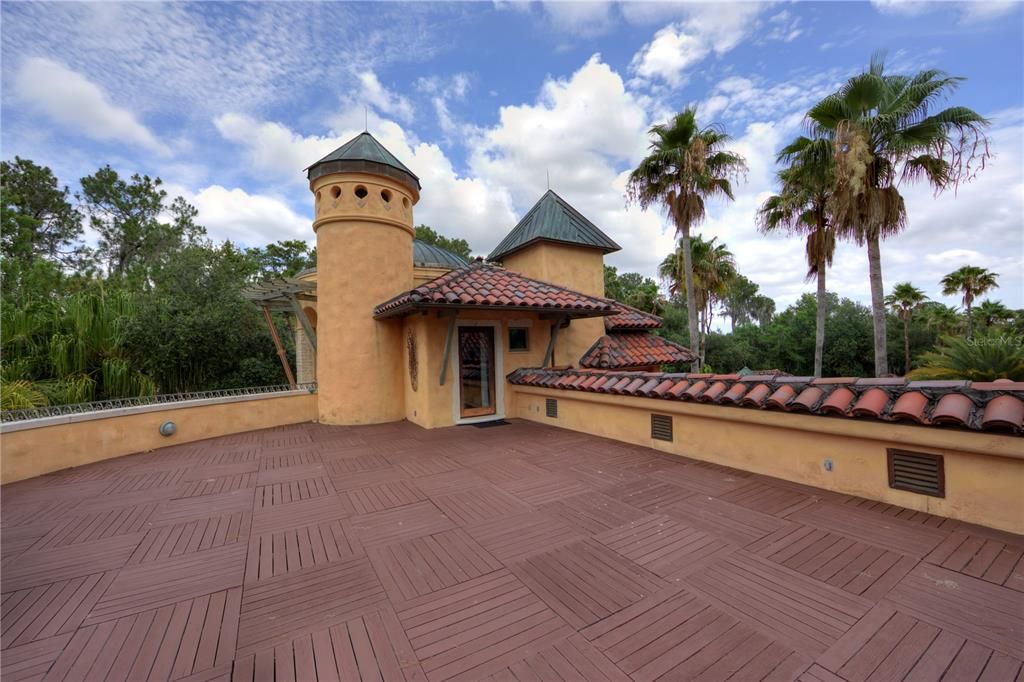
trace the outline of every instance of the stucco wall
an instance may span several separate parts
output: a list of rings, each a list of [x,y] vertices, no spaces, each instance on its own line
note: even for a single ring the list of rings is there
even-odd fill
[[[603,255],[599,250],[541,241],[505,257],[502,264],[508,269],[530,277],[566,287],[593,296],[604,297],[604,270]],[[561,330],[552,364],[560,366],[577,366],[581,357],[599,337],[605,333],[603,318],[574,319],[568,328]]]
[[[862,421],[629,397],[600,395],[529,387],[509,386],[515,404],[515,416],[775,477],[1018,533],[1024,533],[1024,447],[1019,437]],[[887,451],[891,447],[944,455],[947,496],[938,498],[892,489],[888,487]],[[671,443],[650,438],[650,414],[673,415],[674,439]],[[558,418],[545,417],[545,398],[558,399]],[[833,471],[825,471],[824,459],[832,460]]]
[[[48,420],[48,425],[33,427],[30,423],[6,425],[0,433],[0,482],[7,483],[33,477],[67,468],[180,443],[277,426],[315,421],[317,416],[317,395],[306,391],[280,394],[177,403],[172,406],[146,406],[121,410],[113,414],[76,415]],[[174,421],[178,429],[172,437],[159,435],[159,426],[167,421]],[[52,423],[71,419],[76,421]]]

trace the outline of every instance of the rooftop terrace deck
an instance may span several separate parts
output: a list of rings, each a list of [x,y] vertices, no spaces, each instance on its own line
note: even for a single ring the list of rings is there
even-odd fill
[[[33,679],[344,680],[600,680],[604,679],[1021,680],[1024,654],[1024,538],[537,424],[515,422],[505,426],[426,431],[406,423],[350,428],[305,425],[254,432],[134,455],[5,486],[2,490],[2,677],[4,682]]]

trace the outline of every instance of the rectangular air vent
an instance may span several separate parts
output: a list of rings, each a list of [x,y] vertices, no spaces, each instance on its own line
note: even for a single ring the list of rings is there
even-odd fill
[[[941,455],[907,451],[892,449],[888,449],[888,464],[889,484],[890,488],[908,491],[931,496],[944,497],[945,491],[944,463]]]
[[[546,416],[550,418],[557,418],[558,414],[558,406],[557,399],[548,398],[546,401]]]
[[[651,438],[670,442],[673,441],[673,421],[671,416],[665,415],[651,414]]]

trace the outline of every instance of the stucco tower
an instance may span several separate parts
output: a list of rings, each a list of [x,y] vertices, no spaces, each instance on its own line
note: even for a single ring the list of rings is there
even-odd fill
[[[313,228],[317,236],[317,362],[319,418],[322,423],[342,425],[396,421],[404,418],[402,329],[400,320],[373,320],[373,307],[413,286],[413,206],[418,202],[420,186],[418,178],[366,131],[306,169],[315,204]]]

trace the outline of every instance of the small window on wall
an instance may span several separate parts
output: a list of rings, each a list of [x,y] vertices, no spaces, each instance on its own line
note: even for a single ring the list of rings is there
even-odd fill
[[[528,335],[529,329],[525,327],[509,327],[509,350],[513,352],[524,352],[529,350],[529,337]]]

